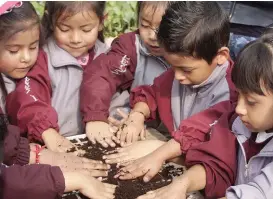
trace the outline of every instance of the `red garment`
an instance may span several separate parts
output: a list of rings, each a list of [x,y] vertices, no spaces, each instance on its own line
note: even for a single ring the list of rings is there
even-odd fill
[[[30,150],[29,143],[27,139],[20,136],[19,128],[8,124],[8,131],[5,136],[4,145],[4,163],[8,165],[12,165],[14,166],[7,167],[0,163],[0,198],[7,199],[20,199],[18,198],[27,199],[52,199],[61,198],[64,191],[65,187],[64,177],[59,167],[52,167],[49,165],[25,165],[29,163]],[[1,109],[0,113],[2,113]],[[19,166],[24,165],[26,166]]]
[[[86,69],[83,75],[83,79],[80,92],[80,107],[84,122],[95,121],[107,121],[109,114],[109,110],[110,104],[112,97],[117,90],[125,90],[130,88],[133,82],[134,78],[134,74],[136,69],[137,63],[137,55],[135,41],[136,36],[137,32],[131,32],[122,35],[113,41],[111,46],[111,50],[106,54],[102,54],[95,59],[92,63],[90,67]],[[126,56],[126,64],[121,63],[125,56]]]
[[[231,132],[231,128],[230,121],[235,119],[234,115],[234,111],[235,106],[232,105],[230,110],[234,110],[229,112],[223,113],[219,120],[208,131],[205,127],[204,131],[200,129],[198,137],[199,142],[189,148],[186,154],[185,163],[187,167],[194,166],[192,165],[200,164],[204,166],[206,173],[206,186],[204,191],[206,198],[220,198],[225,196],[226,189],[234,184],[236,179],[237,169],[237,141],[235,135]],[[207,110],[200,113],[199,121],[202,121],[207,118],[205,113],[211,112]]]
[[[158,77],[154,80],[154,84],[150,86],[146,85],[140,86],[132,90],[130,96],[130,106],[132,107],[138,102],[144,102],[148,104],[150,111],[150,117],[148,120],[155,120],[158,112],[161,120],[165,125],[175,140],[181,143],[181,149],[184,154],[193,143],[198,143],[201,141],[195,137],[199,136],[199,132],[198,127],[205,131],[210,128],[209,124],[211,124],[221,116],[223,112],[228,111],[227,106],[229,108],[230,102],[226,102],[223,104],[213,106],[214,108],[209,111],[208,117],[204,117],[202,121],[199,118],[199,114],[194,115],[188,119],[181,121],[178,131],[174,131],[173,118],[171,108],[171,94],[173,81],[174,77],[174,73],[172,69],[170,69]],[[230,66],[227,71],[226,78],[229,85],[230,91],[230,96],[231,103],[237,101],[237,93],[234,85],[231,80],[231,71],[234,62],[230,61]]]
[[[22,166],[14,165],[7,168],[3,165],[0,164],[0,195],[4,199],[55,199],[60,198],[64,192],[65,188],[65,184],[63,175],[59,167],[52,167],[49,165],[30,165]]]

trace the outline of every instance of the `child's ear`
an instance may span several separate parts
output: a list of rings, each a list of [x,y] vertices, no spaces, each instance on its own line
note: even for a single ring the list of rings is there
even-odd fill
[[[216,59],[217,59],[217,64],[220,65],[224,64],[230,57],[230,53],[229,55],[230,52],[228,47],[221,47],[218,51]]]

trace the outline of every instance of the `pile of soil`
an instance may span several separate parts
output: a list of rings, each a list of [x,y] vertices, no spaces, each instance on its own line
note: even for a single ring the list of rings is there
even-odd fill
[[[113,164],[108,174],[108,177],[102,181],[104,182],[117,185],[115,193],[115,199],[135,199],[139,196],[144,194],[149,191],[158,189],[171,183],[173,177],[181,175],[183,172],[183,168],[176,168],[172,165],[164,165],[162,169],[151,181],[147,183],[143,182],[142,177],[132,180],[120,180],[113,177],[117,173],[118,169],[115,164]],[[91,159],[103,161],[102,156],[106,154],[112,154],[116,149],[112,147],[104,148],[99,144],[94,145],[86,138],[79,140],[84,144],[80,145],[77,144],[78,149],[86,151],[86,153],[82,156]],[[66,195],[61,198],[63,199],[86,199],[86,197],[76,193],[77,192],[73,192]],[[73,143],[77,143],[77,140],[72,140]],[[69,152],[75,151],[75,149],[71,149]]]

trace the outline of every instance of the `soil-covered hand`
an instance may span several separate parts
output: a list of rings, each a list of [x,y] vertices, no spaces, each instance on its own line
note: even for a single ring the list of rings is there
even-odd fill
[[[82,185],[84,185],[79,190],[81,193],[89,198],[96,199],[114,199],[114,194],[116,186],[111,184],[103,183],[97,179],[87,176],[86,175],[83,179]]]
[[[147,193],[143,195],[138,197],[137,199],[186,199],[187,197],[187,182],[178,178],[175,178],[172,183],[167,186],[161,188],[154,191],[147,192]]]
[[[120,169],[119,173],[114,177],[122,180],[133,179],[134,179],[138,177],[143,176],[143,181],[146,182],[150,181],[160,170],[164,162],[160,157],[154,156],[153,154],[149,154]]]
[[[117,152],[113,154],[103,156],[103,160],[104,158],[106,161],[106,163],[113,164],[117,163],[121,165],[124,165],[131,161],[134,161],[149,154],[164,144],[165,142],[158,140],[145,140],[143,141],[138,141],[131,144],[126,145],[120,148],[116,149]]]
[[[144,125],[145,118],[143,114],[139,112],[133,111],[129,114],[129,115],[127,119],[121,124],[117,132],[117,137],[120,141],[122,147],[125,144],[129,144],[134,142],[137,141],[141,136],[141,139],[145,139],[145,123]]]
[[[100,161],[93,160],[81,157],[75,156],[74,154],[70,153],[63,153],[55,152],[45,149],[41,151],[40,159],[40,163],[43,164],[48,164],[52,166],[58,166],[64,171],[86,171],[89,175],[98,177],[99,176],[107,176],[108,174],[107,170],[110,168],[110,165],[104,164]]]
[[[47,148],[53,151],[58,152],[66,152],[73,147],[75,147],[75,148],[77,147],[66,138],[61,135],[54,129],[47,129],[42,135],[43,140]]]
[[[89,140],[94,144],[97,142],[101,144],[103,147],[107,147],[110,145],[111,147],[115,147],[116,146],[115,142],[119,144],[119,140],[114,136],[114,132],[110,130],[112,129],[110,127],[107,123],[100,121],[91,121],[86,124],[86,134]]]

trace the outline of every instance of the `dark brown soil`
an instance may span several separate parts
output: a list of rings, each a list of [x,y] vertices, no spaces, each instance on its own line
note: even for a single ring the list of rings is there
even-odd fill
[[[149,191],[157,189],[167,185],[171,183],[172,177],[181,175],[183,171],[181,167],[181,169],[174,168],[174,166],[169,165],[165,165],[163,168],[150,182],[146,183],[143,182],[142,177],[132,180],[128,180],[124,181],[124,180],[115,179],[114,176],[117,173],[118,169],[115,165],[111,165],[111,168],[106,179],[102,180],[104,182],[117,185],[115,195],[115,199],[135,199],[139,196],[144,194]],[[85,144],[76,146],[80,149],[86,151],[86,152],[83,156],[91,159],[104,161],[102,158],[103,155],[111,153],[116,149],[112,147],[107,148],[103,148],[99,143],[94,145],[86,139],[79,139]],[[72,194],[61,198],[64,199],[77,199],[76,194]],[[86,199],[87,197],[81,196],[82,199]],[[69,152],[75,151],[75,149],[71,149]],[[72,143],[76,143],[75,141]]]

